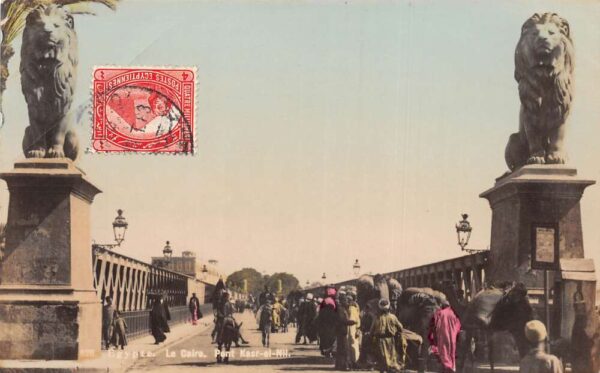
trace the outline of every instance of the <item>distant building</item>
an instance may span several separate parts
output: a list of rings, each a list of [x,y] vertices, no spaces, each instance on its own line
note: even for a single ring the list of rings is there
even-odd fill
[[[203,263],[196,258],[195,252],[191,251],[183,251],[181,256],[173,256],[167,260],[164,256],[158,257],[152,257],[152,265],[164,268],[191,276],[206,283],[214,285],[220,278],[224,277],[218,270],[216,266],[217,262],[211,259],[208,263]]]

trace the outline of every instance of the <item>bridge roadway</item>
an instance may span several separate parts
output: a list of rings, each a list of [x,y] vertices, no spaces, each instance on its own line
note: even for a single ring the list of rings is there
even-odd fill
[[[211,343],[212,322],[203,327],[198,326],[198,331],[180,339],[165,347],[153,351],[154,356],[141,358],[128,368],[128,372],[137,373],[160,372],[199,372],[216,372],[226,373],[233,372],[328,372],[334,371],[334,359],[321,356],[318,347],[315,343],[306,345],[296,345],[294,341],[296,330],[292,326],[287,333],[271,333],[271,343],[270,348],[262,348],[261,335],[257,328],[256,322],[253,314],[248,311],[242,314],[235,314],[237,322],[243,322],[242,334],[250,343],[237,348],[232,346],[232,355],[228,364],[217,364],[215,355],[216,345]],[[468,373],[487,373],[491,371],[487,364],[477,364],[468,368]],[[495,373],[514,373],[518,371],[518,367],[497,366]],[[209,315],[202,321],[206,322],[213,315]],[[404,370],[405,373],[416,372],[411,370]],[[152,343],[147,338],[145,343]]]
[[[141,359],[127,371],[132,372],[178,372],[197,371],[200,366],[202,372],[289,372],[293,371],[314,372],[330,372],[333,368],[334,360],[320,356],[317,344],[305,345],[295,345],[294,341],[296,330],[290,327],[287,333],[275,333],[271,334],[270,348],[263,348],[261,341],[261,335],[257,328],[253,313],[247,312],[235,315],[237,322],[243,322],[242,334],[250,343],[237,348],[233,346],[229,364],[217,364],[215,354],[216,345],[211,344],[211,327],[205,328],[187,338],[156,352],[153,358]],[[253,352],[256,356],[252,357]]]

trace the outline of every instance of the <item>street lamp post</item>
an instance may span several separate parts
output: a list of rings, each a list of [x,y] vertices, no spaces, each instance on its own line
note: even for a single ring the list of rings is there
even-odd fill
[[[467,247],[472,231],[472,227],[467,219],[468,218],[468,214],[463,213],[462,216],[463,219],[456,224],[456,230],[457,234],[458,244],[461,248],[461,250],[471,254],[487,251],[487,250],[471,249]]]
[[[205,282],[206,280],[206,279],[208,271],[206,264],[203,264],[201,272],[202,272],[202,278]]]
[[[166,244],[163,249],[164,263],[165,261],[166,266],[168,266],[171,261],[172,255],[172,250],[170,245],[170,241],[166,241]]]
[[[321,278],[323,279],[321,280],[326,280],[327,276],[326,278],[326,274],[324,271],[323,274]]]
[[[355,276],[358,276],[360,273],[361,266],[360,265],[358,259],[356,259],[354,264],[353,265],[353,272]]]
[[[121,243],[125,240],[125,234],[128,227],[128,223],[123,215],[122,216],[123,212],[122,208],[117,210],[118,215],[114,220],[112,224],[113,228],[114,238],[116,244],[92,244],[93,249],[97,249],[99,248],[112,250],[116,247],[120,247]]]

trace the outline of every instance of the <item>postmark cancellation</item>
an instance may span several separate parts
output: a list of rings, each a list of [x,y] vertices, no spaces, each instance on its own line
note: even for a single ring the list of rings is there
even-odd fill
[[[196,96],[196,68],[181,68],[95,67],[93,73],[93,113],[92,148],[94,152],[103,153],[193,154],[195,151],[195,132],[196,120],[195,116]]]

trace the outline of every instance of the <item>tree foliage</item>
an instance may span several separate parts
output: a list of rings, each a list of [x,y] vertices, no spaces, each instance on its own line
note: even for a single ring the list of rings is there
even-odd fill
[[[273,293],[279,293],[279,280],[281,280],[281,295],[289,294],[291,291],[299,289],[299,281],[294,275],[283,272],[270,275],[263,275],[253,268],[244,268],[230,274],[227,278],[226,283],[229,288],[239,290],[243,290],[245,279],[247,282],[247,290],[248,292],[257,296],[264,290],[264,286],[267,285]]]
[[[227,277],[226,282],[227,287],[240,290],[243,290],[244,284],[244,280],[248,281],[247,282],[247,292],[254,294],[259,294],[263,289],[265,282],[263,275],[254,268],[244,268],[232,273]]]
[[[299,289],[299,282],[297,278],[293,275],[285,272],[279,272],[281,273],[276,273],[269,277],[266,284],[270,287],[271,291],[275,293],[285,295],[289,294],[293,290]],[[279,280],[281,280],[281,289],[279,289]]]

